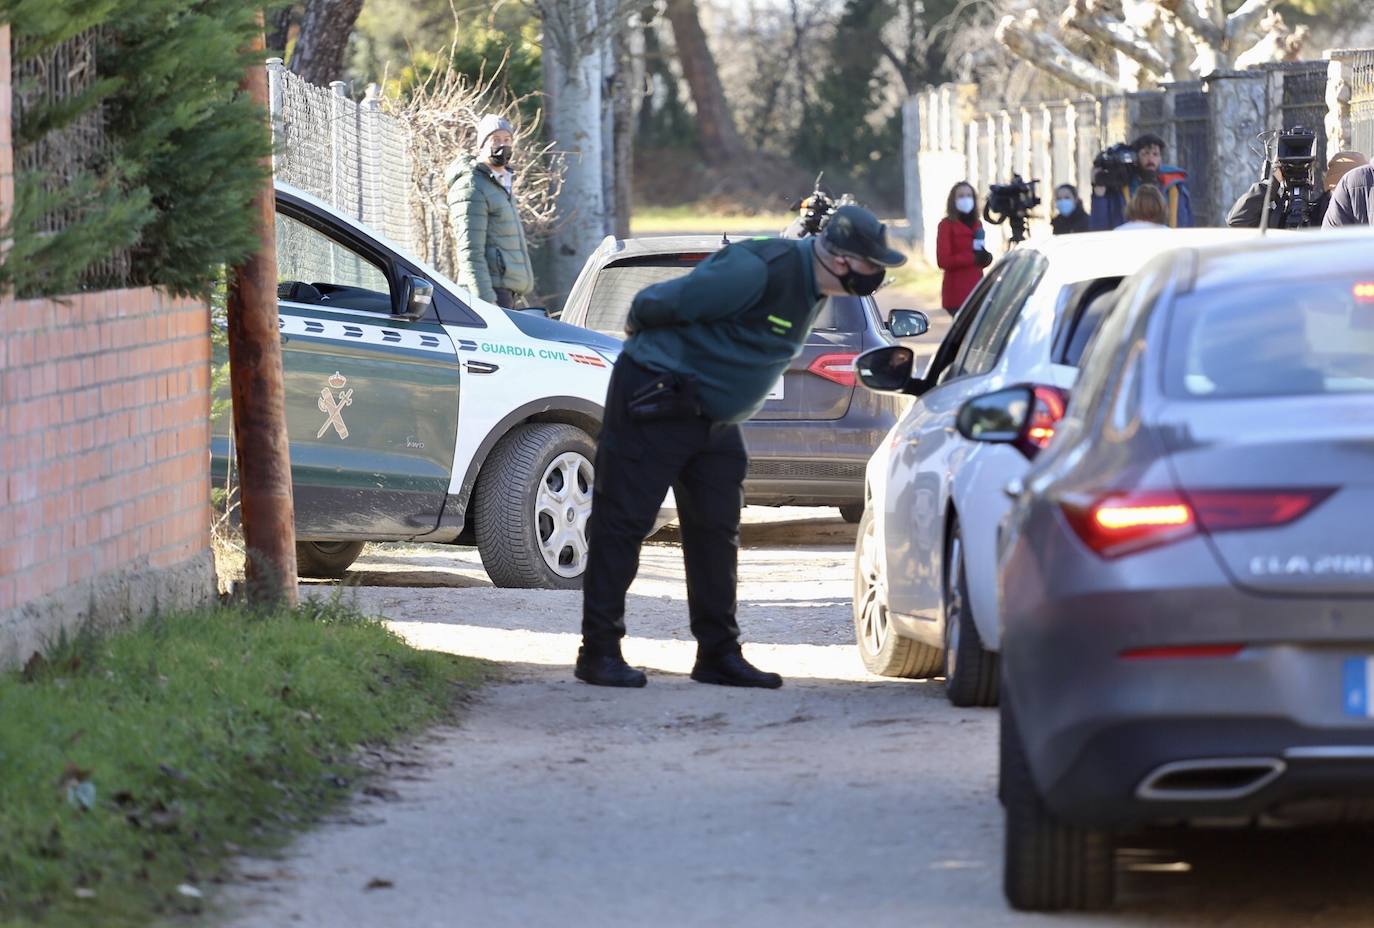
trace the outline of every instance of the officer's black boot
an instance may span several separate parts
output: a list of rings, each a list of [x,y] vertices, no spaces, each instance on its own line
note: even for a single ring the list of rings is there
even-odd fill
[[[779,674],[759,670],[744,658],[737,645],[717,652],[704,652],[700,650],[691,674],[691,679],[698,682],[737,687],[780,688],[784,682]]]
[[[580,648],[575,668],[575,677],[580,680],[589,684],[601,686],[634,688],[646,686],[647,678],[643,672],[627,664],[622,657],[618,644],[611,647],[600,647],[590,646],[584,643]]]

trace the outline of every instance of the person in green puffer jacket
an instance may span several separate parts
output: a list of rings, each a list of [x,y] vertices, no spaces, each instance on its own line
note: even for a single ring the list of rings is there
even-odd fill
[[[477,124],[477,156],[462,155],[447,169],[448,202],[455,239],[458,283],[482,299],[506,308],[512,308],[533,289],[534,282],[531,261],[513,190],[514,175],[509,166],[513,143],[512,126],[506,119],[496,114],[487,114]]]

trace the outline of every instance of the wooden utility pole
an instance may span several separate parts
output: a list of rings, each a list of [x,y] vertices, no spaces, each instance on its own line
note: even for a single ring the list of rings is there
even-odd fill
[[[240,479],[241,518],[247,552],[246,579],[250,602],[296,604],[298,598],[292,490],[288,437],[285,419],[281,348],[276,291],[275,209],[270,157],[260,186],[251,203],[259,242],[257,250],[228,272],[228,343],[234,436]],[[260,13],[254,58],[241,87],[262,110],[262,132],[268,133],[268,85]]]

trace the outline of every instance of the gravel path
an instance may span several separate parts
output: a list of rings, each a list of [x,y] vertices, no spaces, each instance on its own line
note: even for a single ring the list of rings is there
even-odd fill
[[[510,666],[504,680],[486,688],[459,728],[438,733],[418,750],[423,764],[359,800],[347,819],[304,836],[282,861],[245,861],[245,882],[225,893],[233,926],[534,926],[549,925],[980,926],[1060,924],[1280,926],[1374,924],[1368,843],[1316,834],[1176,836],[1122,853],[1122,911],[1106,916],[1052,919],[1008,912],[1000,894],[1001,815],[995,796],[996,713],[950,708],[937,684],[887,681],[865,675],[853,650],[849,620],[851,527],[804,510],[750,511],[742,566],[741,619],[750,658],[788,680],[780,691],[734,691],[692,683],[686,676],[693,658],[677,547],[651,545],[631,598],[627,658],[651,671],[644,691],[603,690],[572,681],[579,595],[492,589],[472,552],[434,547],[376,546],[358,565],[364,587],[350,593],[418,645],[500,660]]]

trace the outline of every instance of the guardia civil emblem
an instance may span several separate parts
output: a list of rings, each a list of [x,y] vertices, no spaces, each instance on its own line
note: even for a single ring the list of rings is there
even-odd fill
[[[317,405],[320,411],[326,414],[327,418],[318,431],[317,438],[321,438],[332,426],[341,440],[348,438],[349,432],[342,416],[342,409],[351,404],[353,389],[345,389],[347,379],[337,371],[327,380],[328,386],[322,388]],[[333,391],[338,390],[337,398]]]

